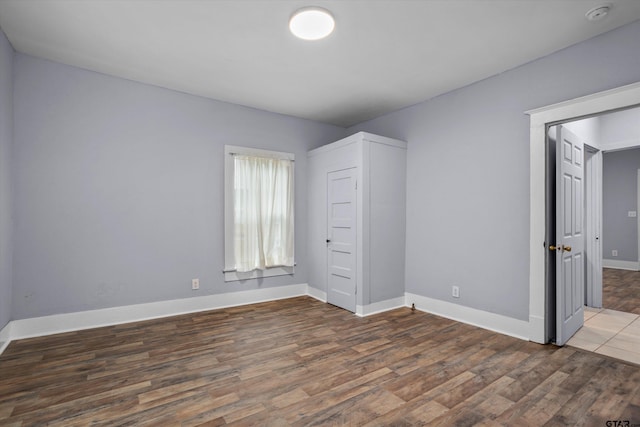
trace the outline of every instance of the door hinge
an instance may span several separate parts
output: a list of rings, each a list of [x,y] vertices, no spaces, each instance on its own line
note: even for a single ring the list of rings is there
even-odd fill
[[[357,191],[358,184],[357,179],[355,182],[355,188]]]
[[[355,287],[354,295],[357,295],[357,284]]]

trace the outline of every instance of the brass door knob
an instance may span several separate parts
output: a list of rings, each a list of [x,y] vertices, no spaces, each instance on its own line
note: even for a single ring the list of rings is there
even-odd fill
[[[555,251],[560,248],[558,248],[558,247],[554,245],[550,245],[549,248],[550,251]]]
[[[570,252],[571,252],[572,249],[571,246],[563,246],[563,251]]]

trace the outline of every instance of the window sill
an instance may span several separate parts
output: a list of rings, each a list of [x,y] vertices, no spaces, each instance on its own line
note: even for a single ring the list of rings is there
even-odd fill
[[[241,281],[259,278],[279,276],[286,275],[293,275],[294,273],[295,267],[286,267],[277,267],[269,268],[265,270],[254,270],[250,272],[224,271],[224,276],[225,282],[236,281]]]

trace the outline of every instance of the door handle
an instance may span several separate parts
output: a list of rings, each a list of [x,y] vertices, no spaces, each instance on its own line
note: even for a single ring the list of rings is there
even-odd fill
[[[332,241],[330,239],[326,239],[326,243],[330,243]]]
[[[561,246],[550,245],[549,248],[550,251],[557,251],[555,250],[562,251],[570,252],[572,251],[572,247],[571,246],[567,246],[559,245]]]

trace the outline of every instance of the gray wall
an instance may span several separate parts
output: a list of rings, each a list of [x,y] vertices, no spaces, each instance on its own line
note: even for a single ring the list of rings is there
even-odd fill
[[[362,129],[408,141],[406,291],[524,320],[528,317],[529,133],[528,109],[640,81],[640,22],[636,22],[494,77],[354,127],[348,130],[177,93],[17,54],[14,58],[15,83],[13,167],[13,319],[304,282],[307,276],[306,239],[305,151]],[[297,275],[256,281],[223,283],[221,271],[223,263],[222,147],[225,143],[296,152],[297,157],[296,216]],[[201,291],[190,291],[190,278],[201,278]],[[451,284],[460,286],[461,299],[451,299]],[[10,145],[11,137],[2,136],[3,149]],[[11,209],[10,200],[1,207],[3,214]],[[4,74],[8,55],[4,53],[1,66]],[[12,291],[3,285],[3,298]],[[10,105],[4,96],[0,108]],[[0,86],[6,92],[5,78]]]
[[[407,236],[406,291],[528,321],[529,289],[529,120],[524,112],[530,109],[640,81],[640,22],[636,22],[501,74],[416,105],[350,128],[352,132],[362,130],[408,141],[407,192]],[[451,298],[451,285],[460,286],[460,299]]]
[[[600,117],[592,117],[586,119],[578,120],[571,122],[565,123],[562,125],[589,145],[594,148],[599,148],[600,142]]]
[[[624,143],[628,146],[635,145],[640,145],[640,108],[634,108],[600,116],[600,137],[604,146]]]
[[[638,241],[637,218],[628,217],[628,211],[637,211],[637,175],[640,168],[640,148],[611,152],[604,152],[603,158],[603,258],[613,260],[638,262]],[[618,256],[613,258],[612,253],[614,249],[618,251]]]
[[[284,285],[307,282],[306,235],[306,151],[342,137],[345,129],[188,95],[75,68],[16,53],[15,60],[14,221],[14,260],[13,315],[14,319]],[[223,282],[223,144],[241,145],[296,153],[296,275],[229,283]],[[191,291],[191,278],[200,278],[200,291]]]
[[[11,320],[12,282],[12,200],[11,193],[12,185],[11,166],[10,162],[13,134],[13,81],[13,59],[14,51],[4,35],[0,29],[0,330]]]

